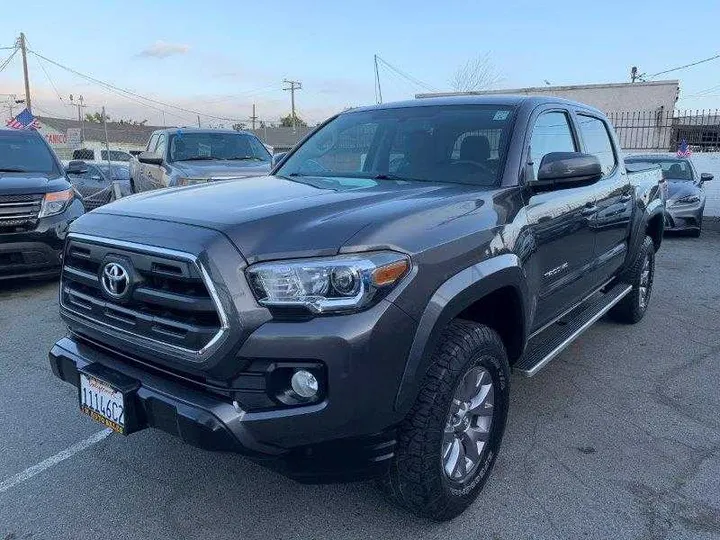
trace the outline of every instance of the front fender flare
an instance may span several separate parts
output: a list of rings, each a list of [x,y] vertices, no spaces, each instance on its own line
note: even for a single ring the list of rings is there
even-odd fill
[[[420,383],[430,364],[432,355],[441,334],[446,325],[465,309],[485,296],[503,287],[510,286],[515,288],[521,300],[523,325],[522,334],[524,343],[527,333],[529,314],[527,281],[519,259],[515,254],[504,254],[483,261],[465,269],[445,281],[433,294],[420,319],[402,377],[396,398],[395,409],[406,413],[412,405],[419,390]]]

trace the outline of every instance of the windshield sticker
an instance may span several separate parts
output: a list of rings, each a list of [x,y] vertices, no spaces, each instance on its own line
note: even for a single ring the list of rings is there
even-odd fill
[[[206,144],[200,143],[198,145],[198,155],[201,157],[211,157],[211,146]]]
[[[499,110],[501,111],[496,111],[496,112],[493,118],[494,121],[502,121],[506,120],[509,115],[510,111],[506,110]]]

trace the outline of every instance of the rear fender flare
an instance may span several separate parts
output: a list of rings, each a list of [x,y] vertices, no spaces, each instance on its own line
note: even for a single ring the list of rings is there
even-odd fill
[[[517,256],[513,254],[503,254],[481,262],[465,269],[445,281],[433,294],[420,319],[405,367],[396,398],[395,409],[404,413],[410,409],[419,390],[420,382],[430,363],[433,352],[444,327],[465,309],[485,296],[503,287],[512,286],[517,290],[522,306],[522,338],[524,343],[527,335],[528,317],[528,288],[524,272]]]

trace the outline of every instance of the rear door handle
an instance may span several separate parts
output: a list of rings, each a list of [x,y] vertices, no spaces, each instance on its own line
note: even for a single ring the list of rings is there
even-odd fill
[[[625,203],[631,201],[632,197],[632,195],[630,194],[624,194],[620,197],[619,201],[622,203]]]

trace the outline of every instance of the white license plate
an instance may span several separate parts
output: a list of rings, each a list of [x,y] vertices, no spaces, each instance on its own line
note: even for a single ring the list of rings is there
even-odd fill
[[[110,428],[119,433],[125,433],[125,407],[123,393],[105,382],[96,378],[81,372],[80,377],[79,402],[81,411],[96,421]]]

